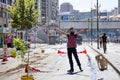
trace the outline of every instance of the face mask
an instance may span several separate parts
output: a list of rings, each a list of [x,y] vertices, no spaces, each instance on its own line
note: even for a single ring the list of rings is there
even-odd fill
[[[70,32],[70,34],[74,35],[74,32]]]

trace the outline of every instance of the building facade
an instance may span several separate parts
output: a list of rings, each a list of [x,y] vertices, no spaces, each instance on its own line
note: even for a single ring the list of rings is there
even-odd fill
[[[70,12],[62,12],[60,13],[59,14],[59,20],[64,21],[70,21],[72,16]]]
[[[120,0],[118,0],[118,14],[120,14]]]
[[[63,21],[85,21],[91,18],[91,12],[83,12],[75,11],[73,12],[61,12],[59,15],[59,19]],[[94,16],[93,15],[93,17],[94,17]]]
[[[0,47],[2,47],[4,43],[5,39],[5,37],[7,34],[12,32],[12,28],[11,30],[9,23],[10,19],[10,16],[9,16],[7,11],[8,7],[9,4],[10,6],[13,2],[13,0],[0,0]]]
[[[49,23],[50,23],[57,20],[58,14],[58,0],[41,0],[40,4],[41,3],[40,7],[41,6],[40,10],[41,8],[41,22],[44,24],[49,25]]]
[[[46,11],[46,24],[47,22],[49,26],[50,24],[51,23],[57,20],[58,12],[58,0],[47,0]]]
[[[9,20],[10,18],[7,11],[8,7],[8,5],[11,5],[13,1],[14,0],[0,0],[0,27],[9,27]]]
[[[40,4],[41,8],[40,6],[41,12],[41,20],[42,24],[45,24],[46,22],[46,8],[47,0],[41,0],[41,6]]]
[[[119,12],[119,8],[116,7],[112,10],[113,16],[117,16]]]

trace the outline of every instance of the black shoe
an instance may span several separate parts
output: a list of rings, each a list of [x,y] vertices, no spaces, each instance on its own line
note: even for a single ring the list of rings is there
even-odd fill
[[[82,71],[84,70],[80,69],[81,72],[84,72]]]
[[[81,67],[80,68],[81,73],[83,71]]]
[[[74,72],[74,70],[69,69],[71,70],[66,71],[70,73]]]

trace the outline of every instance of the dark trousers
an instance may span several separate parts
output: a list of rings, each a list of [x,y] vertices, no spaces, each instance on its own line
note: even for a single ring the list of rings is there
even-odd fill
[[[106,52],[106,48],[107,50],[106,45],[108,43],[105,42],[103,42],[103,48],[105,54]]]
[[[81,65],[77,54],[76,48],[70,48],[66,49],[68,50],[68,56],[70,67],[71,70],[74,70],[73,64],[72,55],[73,54],[78,66],[79,66],[80,70],[81,69]]]
[[[102,42],[100,42],[100,48],[102,48]]]
[[[9,48],[12,48],[12,43],[7,43],[7,47]]]

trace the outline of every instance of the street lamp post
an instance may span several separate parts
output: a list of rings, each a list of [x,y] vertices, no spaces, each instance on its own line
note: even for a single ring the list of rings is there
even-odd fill
[[[90,29],[91,33],[90,31],[91,37],[91,46],[92,44],[92,29],[93,23],[92,16],[93,18],[92,7],[92,0],[91,1],[91,31]]]
[[[35,48],[37,48],[37,24],[35,24],[35,32],[36,30],[35,35]]]
[[[60,16],[59,18],[59,25],[58,26],[60,30]],[[60,32],[59,34],[59,44],[60,42]]]
[[[8,11],[6,9],[6,26],[4,27],[8,27],[9,26],[8,23],[8,18],[9,20],[8,15]],[[6,0],[6,4],[8,7],[8,1]]]
[[[99,19],[98,16],[99,18],[98,13],[98,0],[97,1],[97,47],[99,50]]]
[[[93,34],[92,33],[93,29],[92,28],[93,24],[92,19],[92,10],[91,12],[91,28],[90,32],[91,36],[91,46],[92,44],[92,38]]]
[[[89,27],[90,29],[89,25],[90,19],[88,17],[88,33],[87,38],[88,36],[88,44],[90,41],[90,34],[89,31],[90,33]]]

